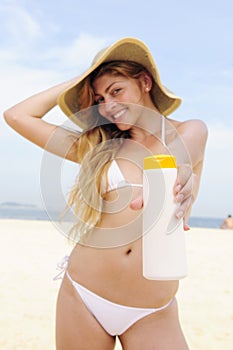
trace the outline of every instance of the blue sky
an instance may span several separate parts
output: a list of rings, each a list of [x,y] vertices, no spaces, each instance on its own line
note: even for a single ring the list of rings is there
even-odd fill
[[[205,161],[199,196],[193,208],[192,216],[224,217],[229,213],[233,213],[233,105],[232,101],[233,91],[233,27],[232,22],[233,4],[231,0],[215,1],[145,1],[87,1],[21,0],[0,0],[0,21],[1,25],[0,38],[0,90],[1,94],[0,105],[1,114],[5,109],[32,94],[79,74],[90,65],[93,55],[101,48],[124,36],[132,36],[140,38],[150,47],[160,71],[162,82],[183,98],[183,104],[172,116],[180,120],[199,118],[206,122],[209,132]],[[1,183],[0,202],[11,201],[41,205],[40,192],[40,168],[44,152],[28,142],[9,128],[1,117],[0,122],[0,141]],[[67,162],[64,166],[64,182],[70,183],[77,169]],[[56,108],[48,115],[48,120],[57,123],[62,122],[64,118],[60,110]]]

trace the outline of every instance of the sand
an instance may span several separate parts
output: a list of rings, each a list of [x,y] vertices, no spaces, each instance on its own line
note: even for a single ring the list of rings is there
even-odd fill
[[[71,247],[53,224],[46,221],[2,220],[0,222],[0,255],[1,277],[0,302],[0,349],[9,350],[51,350],[55,349],[54,334],[54,321],[56,298],[59,287],[61,281],[53,281],[53,277],[56,273],[56,264],[64,255],[69,254]],[[192,229],[186,235],[189,269],[189,276],[182,280],[177,298],[179,303],[181,321],[183,330],[191,350],[233,350],[233,280],[232,276],[233,268],[232,252],[233,248],[233,231],[228,231],[212,229]],[[117,349],[121,349],[118,343]]]

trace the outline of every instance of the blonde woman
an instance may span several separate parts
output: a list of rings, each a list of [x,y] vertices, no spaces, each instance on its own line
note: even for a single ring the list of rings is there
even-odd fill
[[[142,163],[145,156],[150,154],[171,153],[176,156],[179,167],[177,180],[174,184],[174,195],[180,206],[176,213],[177,217],[184,218],[184,229],[188,229],[187,222],[191,206],[197,195],[201,175],[207,132],[205,124],[199,120],[180,122],[167,117],[180,105],[181,100],[162,85],[156,65],[147,46],[136,38],[124,38],[103,50],[96,56],[91,67],[79,77],[34,95],[7,110],[4,115],[7,123],[23,136],[43,148],[60,156],[82,165],[77,181],[70,195],[68,205],[74,212],[77,219],[69,235],[74,245],[60,289],[57,302],[56,329],[56,350],[107,350],[114,349],[116,336],[119,337],[123,349],[184,350],[189,349],[179,323],[177,304],[175,297],[178,289],[179,281],[158,281],[145,279],[142,274],[142,261],[141,238],[142,233],[141,216],[143,210],[141,190],[142,182]],[[65,114],[84,130],[79,134],[45,122],[42,117],[58,104]]]

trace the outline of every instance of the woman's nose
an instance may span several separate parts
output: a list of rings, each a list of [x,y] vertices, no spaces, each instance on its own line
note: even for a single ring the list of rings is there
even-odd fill
[[[109,98],[110,99],[105,99],[104,103],[99,106],[101,111],[101,114],[111,115],[114,111],[116,109],[117,103],[113,101]]]

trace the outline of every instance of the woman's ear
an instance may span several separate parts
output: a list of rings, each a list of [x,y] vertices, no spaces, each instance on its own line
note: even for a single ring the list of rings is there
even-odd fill
[[[151,90],[152,86],[152,80],[149,74],[145,73],[143,73],[141,77],[141,82],[142,90],[145,92],[149,92]]]

